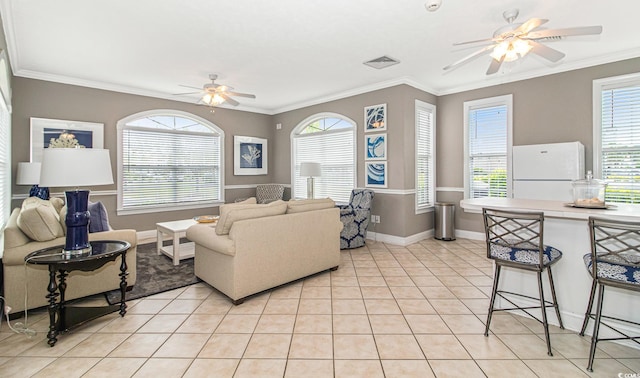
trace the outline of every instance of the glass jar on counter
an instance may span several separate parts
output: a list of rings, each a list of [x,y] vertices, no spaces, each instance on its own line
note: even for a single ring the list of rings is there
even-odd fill
[[[607,184],[601,180],[594,179],[591,171],[587,171],[586,179],[573,181],[573,197],[574,201],[573,205],[577,207],[596,208],[605,208],[605,193]]]

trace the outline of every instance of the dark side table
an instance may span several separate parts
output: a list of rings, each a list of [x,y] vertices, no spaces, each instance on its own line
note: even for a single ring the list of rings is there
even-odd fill
[[[119,315],[124,316],[126,312],[125,295],[127,284],[126,278],[127,274],[126,253],[131,246],[127,241],[104,240],[102,241],[91,241],[92,250],[91,254],[82,256],[67,256],[61,252],[64,246],[51,247],[33,252],[25,257],[25,261],[30,264],[43,265],[48,265],[50,280],[47,288],[48,308],[50,323],[48,335],[48,343],[52,348],[57,341],[58,335],[86,322],[119,310]],[[70,271],[93,271],[103,266],[108,262],[116,260],[120,255],[121,259],[120,270],[120,282],[121,300],[119,304],[97,307],[69,306],[65,299],[65,292],[67,285],[66,279]]]

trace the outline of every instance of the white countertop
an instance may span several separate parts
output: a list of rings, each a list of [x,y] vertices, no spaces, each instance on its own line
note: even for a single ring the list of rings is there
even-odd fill
[[[506,198],[477,198],[475,199],[465,199],[460,201],[460,205],[465,212],[480,213],[483,207],[502,209],[529,211],[542,211],[546,217],[569,219],[586,220],[589,216],[608,217],[619,219],[624,219],[634,221],[640,221],[640,205],[631,205],[623,204],[609,205],[607,209],[598,209],[576,208],[559,201],[537,200]]]

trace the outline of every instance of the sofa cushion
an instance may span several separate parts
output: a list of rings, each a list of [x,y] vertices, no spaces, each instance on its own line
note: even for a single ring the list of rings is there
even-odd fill
[[[17,225],[23,233],[33,240],[40,241],[47,241],[52,240],[58,237],[64,236],[64,232],[61,225],[58,212],[50,200],[43,200],[37,197],[29,197],[23,201],[22,207],[18,216]]]
[[[105,207],[102,202],[99,201],[95,202],[88,202],[88,209],[90,213],[90,217],[89,232],[91,233],[98,232],[107,231],[111,229],[108,218],[108,214]]]
[[[297,213],[309,211],[318,210],[335,207],[335,203],[332,199],[328,198],[322,199],[316,199],[294,200],[289,200],[287,203],[287,214],[292,213]]]
[[[233,204],[220,206],[220,218],[216,227],[216,234],[221,235],[228,235],[233,223],[240,220],[258,218],[285,214],[287,207],[286,203],[282,200],[278,200],[267,204]]]

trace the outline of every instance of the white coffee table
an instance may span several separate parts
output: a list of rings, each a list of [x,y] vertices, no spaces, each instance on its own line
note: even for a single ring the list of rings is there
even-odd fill
[[[185,219],[187,220],[182,220],[158,223],[156,224],[157,230],[157,254],[159,255],[163,253],[173,259],[173,265],[179,265],[180,260],[194,257],[195,247],[194,242],[189,242],[180,244],[180,238],[186,236],[186,230],[191,226],[198,223],[192,219]],[[167,246],[163,246],[163,233],[173,238],[173,245]]]

